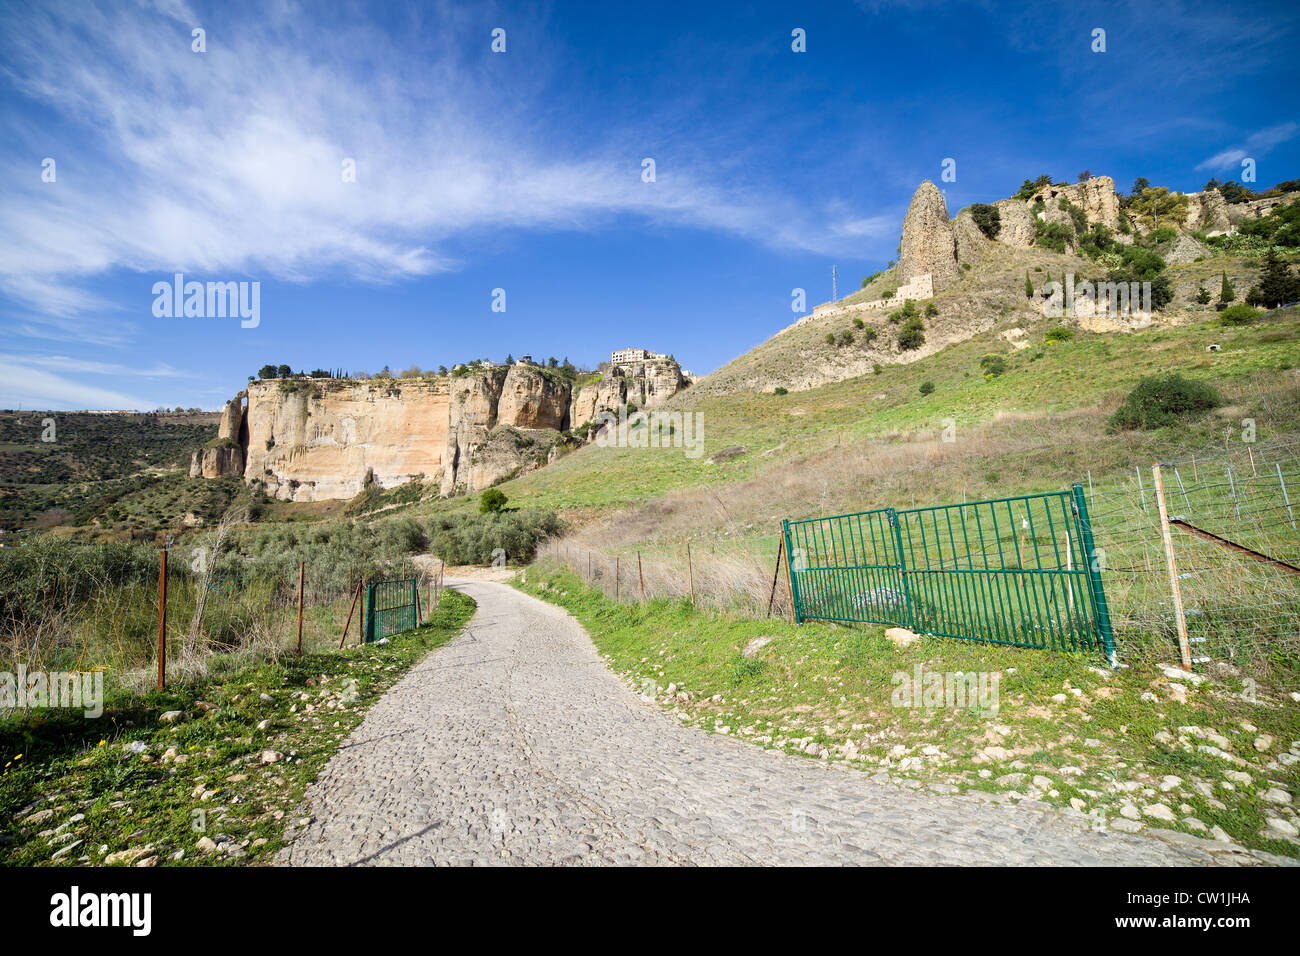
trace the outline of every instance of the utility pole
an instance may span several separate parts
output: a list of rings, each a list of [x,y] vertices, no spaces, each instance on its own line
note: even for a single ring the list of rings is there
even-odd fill
[[[832,301],[838,301],[837,288],[837,268],[834,264],[832,267]]]

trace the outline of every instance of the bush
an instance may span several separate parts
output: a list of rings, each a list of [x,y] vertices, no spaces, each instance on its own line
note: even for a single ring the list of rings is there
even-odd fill
[[[1000,233],[1000,213],[996,207],[988,204],[978,203],[970,207],[972,218],[982,233],[989,239],[994,239]]]
[[[490,564],[497,549],[502,549],[509,563],[526,563],[534,558],[538,542],[543,538],[558,535],[563,529],[563,524],[553,511],[529,508],[520,511],[482,515],[465,513],[430,517],[428,524],[431,552],[451,564]]]
[[[782,386],[777,386],[774,390],[774,395],[788,395],[788,389]]]
[[[938,307],[932,302],[927,304],[925,311],[925,316],[931,318],[936,317],[939,313]]]
[[[1067,341],[1073,338],[1075,333],[1070,327],[1060,326],[1048,330],[1045,336],[1045,341],[1051,343]]]
[[[1003,357],[993,353],[985,355],[980,361],[980,366],[983,371],[985,378],[993,378],[1002,375],[1006,369],[1006,363]]]
[[[497,488],[490,488],[481,493],[479,511],[483,514],[492,514],[499,513],[504,507],[508,500],[507,496]]]
[[[1233,326],[1247,325],[1252,323],[1260,316],[1260,311],[1252,306],[1244,304],[1238,304],[1229,307],[1220,314],[1221,321],[1224,325]]]
[[[922,322],[919,317],[914,317],[907,320],[899,330],[898,339],[898,347],[903,350],[913,350],[919,348],[925,341]]]
[[[864,321],[860,318],[853,318],[852,323],[855,328],[860,330],[864,328]]]
[[[1109,421],[1109,431],[1159,428],[1200,417],[1223,403],[1218,391],[1208,384],[1187,379],[1176,373],[1143,378],[1131,392]]]
[[[932,381],[927,380],[920,385],[919,390],[921,395],[929,395],[936,389]]]

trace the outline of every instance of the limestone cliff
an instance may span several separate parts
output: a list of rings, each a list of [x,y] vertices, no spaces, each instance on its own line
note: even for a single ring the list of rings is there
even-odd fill
[[[1105,175],[1070,184],[1050,184],[1043,187],[1029,199],[1030,206],[1040,200],[1045,204],[1045,216],[1050,222],[1058,219],[1059,201],[1062,197],[1082,210],[1089,224],[1103,224],[1113,232],[1119,229],[1120,205],[1113,178]],[[1068,222],[1068,214],[1062,221]]]
[[[569,414],[571,428],[577,428],[588,423],[603,412],[612,412],[631,403],[639,408],[652,407],[661,403],[688,386],[679,363],[671,360],[655,360],[614,366],[599,381],[583,386],[574,394]]]
[[[932,275],[934,291],[939,291],[956,282],[958,277],[956,242],[944,199],[938,188],[927,179],[916,190],[903,223],[897,275],[903,284],[925,273]]]
[[[411,379],[358,381],[301,378],[287,381],[259,381],[248,387],[246,481],[259,486],[269,495],[283,500],[305,501],[352,498],[371,482],[388,488],[421,476],[432,478],[441,474],[448,419],[448,390],[446,380]]]

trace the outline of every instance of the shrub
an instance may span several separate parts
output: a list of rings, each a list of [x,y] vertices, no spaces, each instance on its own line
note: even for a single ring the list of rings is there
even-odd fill
[[[873,374],[880,375],[883,371],[882,366],[878,363],[874,363],[872,368]]]
[[[1227,278],[1225,270],[1222,274],[1221,289],[1218,302],[1223,303],[1229,303],[1235,300],[1236,295],[1234,286]]]
[[[1200,417],[1223,402],[1216,389],[1206,383],[1193,381],[1174,373],[1161,376],[1149,376],[1140,381],[1110,419],[1108,424],[1111,431],[1160,428]]]
[[[1032,299],[1035,293],[1034,287],[1029,274],[1027,270],[1025,278],[1025,297]]]
[[[898,336],[898,347],[903,350],[913,350],[919,348],[925,341],[922,322],[918,316],[909,319],[901,326]]]
[[[1224,325],[1233,326],[1247,325],[1253,323],[1260,315],[1259,310],[1247,304],[1237,304],[1229,307],[1220,314],[1221,321]]]
[[[854,333],[850,330],[845,330],[840,333],[838,340],[838,344],[841,346],[851,345],[854,340]]]
[[[921,395],[929,395],[936,389],[932,381],[927,380],[920,385],[919,390]]]
[[[539,540],[560,533],[564,526],[553,511],[529,508],[518,511],[484,515],[463,513],[430,517],[428,524],[431,551],[450,564],[490,564],[496,549],[501,548],[510,563],[526,563],[534,557]]]
[[[499,513],[504,507],[508,500],[507,496],[497,488],[489,488],[482,492],[480,499],[479,511],[483,514],[492,514]]]
[[[1000,213],[996,207],[988,204],[978,203],[970,207],[972,218],[982,233],[989,239],[994,239],[1000,233]]]
[[[938,307],[932,302],[927,304],[925,311],[925,315],[931,318],[936,317],[939,313]]]
[[[782,386],[777,386],[774,390],[774,395],[788,395],[788,389]]]
[[[1065,326],[1061,326],[1049,329],[1045,336],[1045,341],[1049,343],[1068,341],[1074,337],[1074,330]]]
[[[852,323],[855,328],[860,330],[864,328],[864,321],[860,318],[853,318]]]
[[[835,338],[834,333],[827,332],[825,341],[826,340],[827,344],[834,345],[835,343]]]
[[[984,373],[984,378],[993,378],[1002,375],[1006,369],[1006,363],[1003,357],[994,353],[990,353],[985,355],[980,361],[980,366]]]
[[[1260,281],[1251,289],[1246,298],[1247,303],[1272,308],[1288,303],[1300,300],[1300,276],[1292,272],[1285,262],[1280,259],[1271,247],[1266,253],[1260,276]]]

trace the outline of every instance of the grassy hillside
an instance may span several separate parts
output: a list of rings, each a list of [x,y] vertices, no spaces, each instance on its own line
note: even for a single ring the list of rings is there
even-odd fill
[[[924,325],[924,343],[917,349],[901,349],[897,338],[903,322],[890,319],[904,303],[886,309],[840,314],[810,316],[719,369],[697,383],[698,394],[719,395],[741,390],[771,392],[778,386],[800,391],[833,381],[870,373],[875,364],[913,363],[982,332],[1006,330],[1042,322],[1042,299],[1045,283],[1073,274],[1077,281],[1105,279],[1106,268],[1090,259],[1036,247],[1018,248],[991,243],[975,267],[962,270],[960,281],[929,300],[915,303]],[[1258,276],[1258,261],[1243,256],[1212,256],[1200,261],[1167,267],[1175,294],[1173,304],[1160,315],[1162,325],[1205,320],[1211,308],[1192,301],[1200,285],[1217,297],[1220,277],[1226,273],[1241,298]],[[841,306],[876,300],[898,287],[891,269],[859,291],[839,301]],[[1025,295],[1026,276],[1036,290],[1033,300]],[[938,311],[934,316],[925,312],[931,305]]]
[[[514,501],[588,513],[645,503],[683,489],[737,486],[757,479],[813,469],[834,449],[855,449],[873,459],[886,448],[899,449],[935,441],[946,418],[956,423],[958,441],[942,450],[947,464],[899,476],[919,500],[960,500],[964,486],[971,497],[1001,491],[1046,490],[1093,470],[1094,477],[1149,459],[1153,451],[1208,443],[1237,426],[1221,415],[1185,432],[1108,435],[1102,421],[1144,375],[1177,371],[1218,385],[1234,403],[1254,409],[1264,441],[1297,431],[1295,389],[1300,383],[1300,311],[1285,316],[1251,326],[1227,327],[1211,322],[1125,334],[1076,333],[1069,341],[1047,343],[1046,335],[1057,323],[1005,324],[1026,330],[1024,349],[1013,347],[996,327],[908,365],[882,366],[881,371],[788,395],[741,392],[719,395],[693,388],[672,398],[666,410],[702,414],[705,454],[690,459],[681,448],[643,449],[586,446],[545,468],[500,486]],[[812,501],[796,495],[779,495],[785,516],[800,516],[834,508],[871,506],[882,497],[852,480]],[[1003,357],[1007,371],[989,380],[979,362],[990,352]],[[708,456],[737,445],[746,451],[724,462],[707,464]],[[735,516],[737,489],[728,491],[728,510]],[[934,392],[922,396],[919,385],[930,381]],[[1016,449],[1016,457],[1004,461],[1007,447]],[[1002,463],[984,470],[980,459]]]
[[[80,412],[0,412],[0,528],[8,530],[64,524],[83,524],[111,509],[114,503],[165,480],[168,475],[187,475],[192,451],[216,437],[219,416],[212,412],[181,415],[103,415]],[[148,527],[172,517],[153,494],[139,514],[149,513]],[[185,510],[204,509],[210,494],[196,494]],[[122,508],[118,520],[124,522],[128,509]]]

